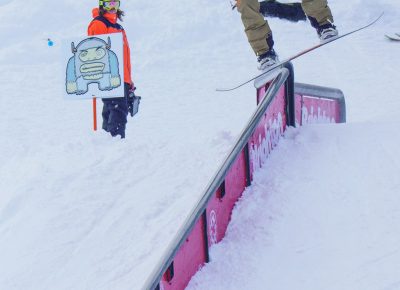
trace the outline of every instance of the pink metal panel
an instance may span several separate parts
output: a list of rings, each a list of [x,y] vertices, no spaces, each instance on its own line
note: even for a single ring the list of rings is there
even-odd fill
[[[295,118],[296,126],[301,126],[302,124],[302,101],[303,103],[302,96],[299,94],[295,94]]]
[[[236,202],[243,192],[246,186],[246,163],[244,151],[242,151],[226,176],[224,184],[218,190],[210,201],[207,207],[208,237],[209,246],[219,242],[225,235],[226,230],[230,220],[232,210]]]
[[[292,103],[287,104],[285,85],[282,85],[274,99],[270,101],[269,106],[262,119],[257,126],[253,134],[247,142],[248,146],[248,155],[244,154],[246,149],[242,150],[229,170],[223,183],[208,202],[205,215],[198,220],[185,243],[180,247],[173,261],[173,272],[168,270],[164,275],[160,283],[160,290],[183,290],[193,276],[208,259],[207,245],[210,246],[221,241],[225,235],[231,216],[232,209],[247,185],[247,172],[249,171],[251,181],[255,170],[262,167],[273,148],[277,145],[287,126],[287,107],[291,106],[288,110],[292,110]],[[319,94],[323,88],[303,84],[298,87],[301,93],[295,94],[294,106],[296,126],[309,123],[334,122],[341,122],[341,104],[344,109],[344,99],[339,97],[342,93],[330,88],[325,98],[307,96],[315,91]],[[269,83],[257,90],[257,103],[261,102],[264,97],[269,85]],[[209,192],[215,189],[216,183]]]
[[[340,109],[338,101],[334,100],[308,96],[303,96],[302,115],[302,125],[306,124],[315,123],[340,123]]]
[[[204,224],[204,219],[200,218],[186,241],[181,247],[175,257],[173,263],[173,274],[168,270],[164,275],[160,283],[160,290],[183,290],[187,285],[193,275],[200,269],[207,259],[206,244],[210,246],[222,240],[224,236],[230,220],[232,210],[236,202],[243,192],[247,184],[246,175],[247,170],[250,170],[250,174],[262,164],[268,156],[270,152],[277,144],[286,127],[286,116],[285,109],[286,105],[285,94],[285,87],[281,86],[277,95],[272,101],[266,113],[256,129],[254,134],[248,141],[249,147],[250,169],[247,168],[248,164],[244,150],[240,153],[227,174],[224,182],[209,202],[206,210],[207,220],[207,225]],[[257,97],[258,102],[262,100],[268,87],[267,85],[258,90]]]
[[[160,289],[169,290],[184,290],[191,278],[204,264],[206,261],[206,249],[205,247],[206,243],[204,230],[205,230],[203,218],[200,218],[193,229],[191,233],[184,244],[182,245],[174,259],[173,263],[174,269],[174,275],[169,282],[168,271],[164,275],[160,283]]]
[[[277,144],[284,131],[286,130],[286,122],[287,124],[285,109],[286,105],[285,92],[285,87],[282,85],[277,95],[271,103],[262,120],[249,140],[249,147],[250,169],[251,179],[252,181],[253,172],[262,166],[272,150]]]

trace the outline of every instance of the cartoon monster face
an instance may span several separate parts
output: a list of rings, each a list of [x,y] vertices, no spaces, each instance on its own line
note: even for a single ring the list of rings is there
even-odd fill
[[[85,41],[81,42],[76,48],[76,56],[75,61],[77,73],[81,75],[84,79],[89,80],[98,80],[102,78],[105,73],[109,72],[109,59],[108,55],[109,45],[104,41],[98,38],[90,38]]]
[[[109,91],[120,86],[121,84],[121,78],[119,72],[119,64],[117,55],[111,50],[111,41],[109,36],[108,38],[108,42],[96,37],[90,37],[80,42],[77,46],[72,42],[71,44],[71,48],[73,55],[68,61],[66,73],[66,89],[68,94],[75,94],[79,95],[84,94],[88,91],[89,84],[97,83],[100,91]]]
[[[90,48],[85,50],[79,51],[79,58],[83,63],[80,68],[80,72],[81,72],[85,79],[100,79],[104,70],[105,66],[104,60],[100,62],[107,54],[105,48],[101,47]]]
[[[90,48],[86,50],[80,51],[79,58],[80,58],[82,62],[92,61],[95,60],[99,60],[103,58],[106,54],[106,52],[104,48],[100,47]]]

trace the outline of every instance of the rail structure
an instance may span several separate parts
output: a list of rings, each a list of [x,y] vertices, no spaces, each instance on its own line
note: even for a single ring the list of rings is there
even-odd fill
[[[257,92],[257,108],[241,133],[236,143],[219,168],[205,190],[199,201],[184,221],[163,255],[141,289],[148,290],[178,290],[185,289],[191,278],[205,263],[209,262],[209,248],[223,239],[235,204],[242,194],[246,187],[250,186],[253,179],[253,173],[262,166],[283,135],[288,126],[298,126],[311,123],[331,122],[336,123],[345,122],[346,118],[344,95],[340,90],[311,85],[295,83],[293,66],[289,63],[271,74],[258,79],[254,82]]]

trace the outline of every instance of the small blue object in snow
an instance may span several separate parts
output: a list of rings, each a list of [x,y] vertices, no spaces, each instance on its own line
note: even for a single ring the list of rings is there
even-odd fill
[[[50,47],[54,45],[54,42],[50,39],[48,39],[48,46]]]

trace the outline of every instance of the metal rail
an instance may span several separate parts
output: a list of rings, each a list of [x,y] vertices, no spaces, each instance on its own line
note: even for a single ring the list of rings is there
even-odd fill
[[[154,290],[158,285],[163,275],[173,260],[178,251],[189,235],[196,223],[204,212],[210,200],[221,184],[224,180],[230,168],[240,153],[247,144],[249,139],[254,132],[257,126],[263,117],[266,110],[282,86],[288,78],[290,74],[288,68],[282,68],[278,73],[270,85],[266,93],[264,98],[259,105],[245,128],[240,135],[235,145],[225,160],[216,173],[212,180],[205,189],[204,193],[189,215],[182,224],[173,240],[169,243],[168,247],[163,256],[159,261],[141,289],[145,290]]]

